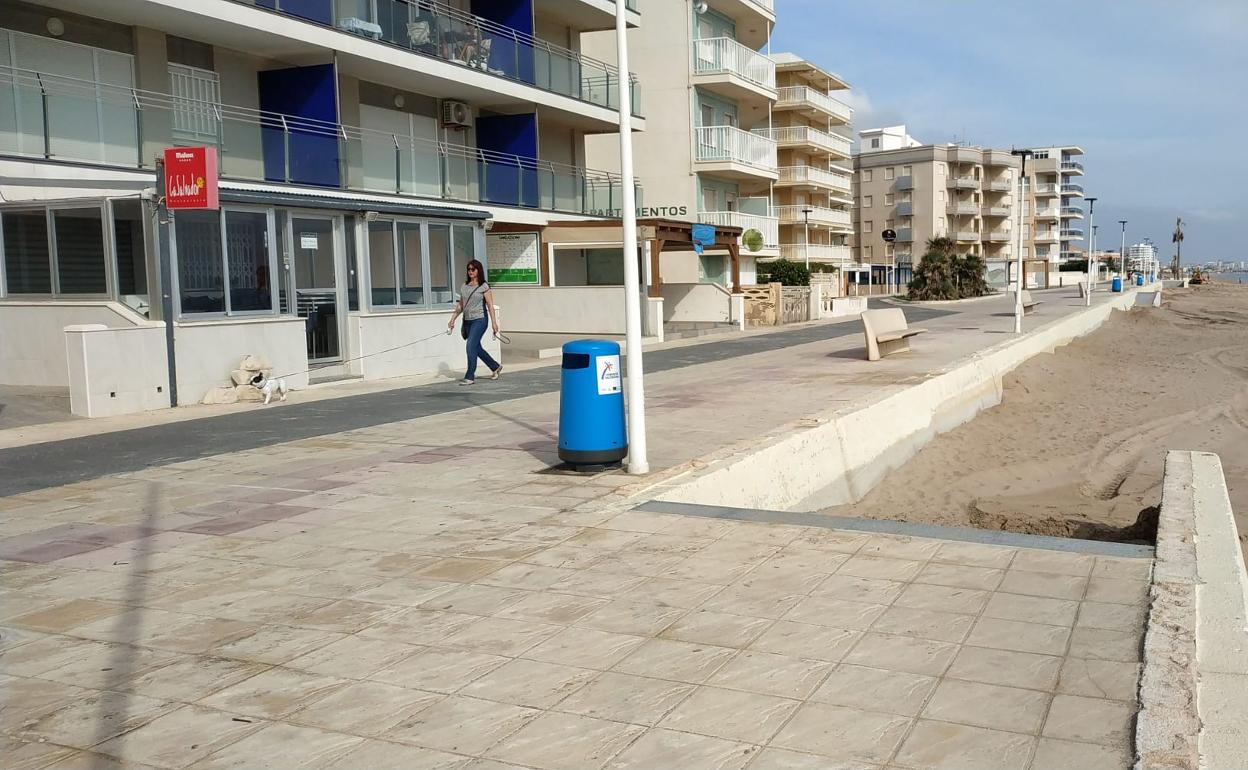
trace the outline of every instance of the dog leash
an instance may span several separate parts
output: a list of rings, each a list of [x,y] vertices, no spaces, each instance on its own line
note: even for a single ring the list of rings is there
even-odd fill
[[[315,372],[322,369],[340,366],[374,356],[396,351],[432,340],[444,335],[448,336],[453,333],[453,329],[448,329],[444,332],[439,332],[420,339],[389,348],[352,358],[325,364],[300,371],[273,376],[267,379],[279,379],[296,375]],[[511,344],[511,338],[500,332],[493,334],[493,338],[503,344]]]

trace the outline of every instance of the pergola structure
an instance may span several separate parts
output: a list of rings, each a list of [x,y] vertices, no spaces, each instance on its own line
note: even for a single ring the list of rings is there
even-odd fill
[[[695,250],[692,235],[693,223],[684,221],[661,218],[637,219],[639,242],[646,241],[650,243],[651,280],[649,286],[649,297],[661,297],[661,285],[660,258],[664,250],[686,252]],[[703,251],[726,250],[730,259],[730,272],[733,294],[741,294],[739,241],[742,233],[741,227],[715,225],[713,243],[702,245]],[[551,222],[546,225],[548,230],[563,227],[590,228],[614,228],[619,234],[618,240],[622,241],[622,220],[580,220],[576,221]],[[602,239],[614,241],[616,238]]]

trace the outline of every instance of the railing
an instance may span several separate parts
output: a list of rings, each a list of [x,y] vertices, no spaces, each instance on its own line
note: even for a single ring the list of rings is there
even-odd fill
[[[1075,184],[1061,184],[1061,191],[1063,195],[1084,195],[1084,189],[1081,185]]]
[[[1033,187],[1033,191],[1035,195],[1057,195],[1057,185],[1053,184],[1035,184]]]
[[[804,165],[779,167],[780,176],[778,183],[800,184],[805,183],[833,188],[845,192],[852,192],[852,184],[850,176],[846,174],[839,174],[813,166]]]
[[[1003,230],[996,230],[985,233],[984,240],[994,242],[1008,242],[1012,237],[1011,231]]]
[[[1003,217],[1011,215],[1011,210],[1009,207],[997,206],[984,206],[981,210],[981,215],[987,217]]]
[[[906,227],[898,228],[896,230],[897,237],[895,241],[900,242],[908,243],[913,241],[912,228]]]
[[[774,0],[746,0],[750,3],[774,15]]]
[[[774,91],[776,87],[776,73],[775,62],[763,54],[751,49],[732,38],[724,37],[695,39],[693,50],[693,70],[696,75],[726,74],[734,75],[766,89]]]
[[[280,182],[480,203],[494,203],[588,215],[608,214],[622,205],[622,184],[619,175],[521,156],[493,152],[438,141],[170,95],[0,66],[0,92],[11,89],[23,110],[19,131],[0,131],[0,153],[151,170],[151,148],[184,143],[172,136],[172,126],[192,115],[200,133],[195,142],[217,147],[220,175],[228,179]]]
[[[807,86],[786,86],[779,89],[776,107],[798,106],[808,104],[828,115],[849,122],[852,118],[852,109],[847,104]]]
[[[808,209],[810,223],[820,225],[832,225],[849,226],[853,223],[850,212],[823,207],[806,205],[780,205],[772,208],[783,224],[803,224],[807,221],[803,212]]]
[[[777,217],[751,214],[735,211],[715,211],[713,212],[699,212],[697,216],[699,222],[719,226],[741,227],[743,231],[753,229],[757,230],[762,234],[764,245],[773,248],[779,245],[779,223]]]
[[[913,215],[913,202],[898,202],[895,209],[896,216],[903,217]]]
[[[1060,209],[1061,216],[1067,217],[1083,218],[1084,213],[1081,207],[1065,206]]]
[[[976,215],[980,214],[981,204],[973,202],[952,202],[947,205],[947,213],[958,215]]]
[[[1077,228],[1063,228],[1060,232],[1061,237],[1064,239],[1082,239],[1084,236],[1084,230]]]
[[[1007,192],[1012,189],[1013,183],[1008,179],[993,179],[988,181],[987,188],[993,191],[1000,192]]]
[[[753,129],[753,133],[770,138],[779,144],[788,145],[801,145],[821,149],[839,154],[846,157],[850,155],[852,143],[849,139],[835,134],[831,134],[806,126],[792,126],[775,128],[759,128]]]
[[[1081,173],[1085,170],[1081,163],[1072,161],[1061,161],[1061,170],[1064,172],[1076,172]]]
[[[1055,241],[1059,240],[1059,235],[1058,231],[1049,230],[1051,231],[1039,231],[1034,235],[1034,240],[1039,241]]]
[[[897,190],[910,190],[914,189],[913,176],[908,174],[896,177],[896,181],[895,185]]]
[[[847,245],[815,244],[792,243],[780,245],[780,256],[791,261],[804,261],[809,254],[810,260],[846,262],[851,261],[851,248]]]
[[[958,231],[954,234],[957,241],[979,241],[981,237],[981,233],[976,231]]]
[[[265,8],[302,21],[342,31],[427,56],[601,106],[617,109],[618,70],[613,66],[489,20],[432,0],[336,0],[319,10],[305,0],[231,0],[242,5]],[[630,75],[633,90],[630,111],[640,117],[640,96],[635,75]]]
[[[777,150],[776,143],[766,137],[731,126],[704,126],[695,128],[696,155],[694,160],[701,162],[734,162],[774,172],[777,168]]]
[[[1059,208],[1047,208],[1045,209],[1037,209],[1035,212],[1035,218],[1056,219],[1059,217]]]
[[[967,177],[949,176],[947,179],[947,187],[959,189],[978,189],[980,186],[980,180],[972,177]]]

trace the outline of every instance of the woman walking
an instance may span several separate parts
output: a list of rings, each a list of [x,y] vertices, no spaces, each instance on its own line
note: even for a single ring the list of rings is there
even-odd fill
[[[481,342],[487,328],[487,313],[495,336],[500,331],[489,284],[485,280],[483,264],[475,259],[468,262],[466,272],[466,282],[459,288],[460,297],[447,329],[453,329],[457,318],[462,313],[464,317],[462,333],[467,343],[467,371],[459,385],[474,385],[478,358],[492,371],[491,379],[498,379],[503,367],[483,349]]]

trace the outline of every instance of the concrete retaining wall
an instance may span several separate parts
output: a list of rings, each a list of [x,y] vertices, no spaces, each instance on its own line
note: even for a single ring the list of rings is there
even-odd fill
[[[1219,457],[1209,452],[1171,451],[1167,453],[1148,621],[1136,732],[1136,769],[1177,768],[1185,769],[1242,767],[1248,754],[1248,729],[1244,715],[1248,713],[1248,580]]]
[[[890,471],[903,464],[934,436],[954,428],[1001,401],[1003,376],[1033,355],[1050,351],[1098,328],[1115,309],[1127,309],[1135,303],[1135,291],[1113,296],[1109,301],[1054,321],[1037,330],[982,351],[923,382],[890,394],[846,414],[829,414],[808,428],[788,431],[747,455],[730,458],[672,480],[654,491],[654,497],[661,500],[779,510],[810,510],[853,502],[861,498]]]

